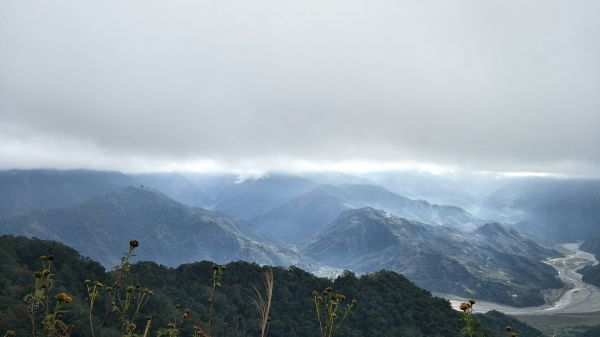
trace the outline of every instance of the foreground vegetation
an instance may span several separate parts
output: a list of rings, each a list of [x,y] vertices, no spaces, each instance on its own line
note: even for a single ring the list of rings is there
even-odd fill
[[[39,326],[44,329],[52,323],[55,328],[50,335],[56,337],[69,335],[97,337],[136,336],[265,336],[359,336],[381,337],[396,336],[477,336],[465,330],[465,317],[483,323],[475,331],[486,336],[507,336],[503,326],[509,324],[523,336],[539,336],[540,332],[498,312],[474,317],[471,312],[455,312],[446,300],[434,297],[394,272],[383,271],[358,277],[348,271],[334,281],[316,277],[297,268],[270,268],[238,261],[221,267],[208,262],[186,264],[174,269],[147,262],[130,263],[133,249],[129,251],[120,267],[108,273],[96,262],[81,257],[77,252],[59,243],[4,235],[0,240],[0,329],[19,336],[32,336],[30,308],[38,306],[41,319],[49,324]],[[38,295],[42,284],[52,284],[48,303],[60,303],[60,308],[40,302],[36,306],[29,294]],[[114,282],[120,278],[126,280],[117,288]],[[130,248],[136,246],[138,242],[131,242]],[[267,310],[257,312],[257,306]],[[271,269],[271,287],[268,280]],[[106,318],[107,307],[111,314]],[[54,321],[48,321],[49,314]]]

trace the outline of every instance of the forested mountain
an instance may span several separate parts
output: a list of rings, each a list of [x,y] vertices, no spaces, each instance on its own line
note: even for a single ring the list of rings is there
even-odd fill
[[[191,206],[197,207],[208,208],[213,206],[214,200],[206,194],[206,192],[196,184],[182,175],[177,173],[148,173],[144,174],[140,174],[130,175],[134,180],[136,186],[141,185],[161,191],[173,199]]]
[[[391,192],[381,187],[370,185],[341,184],[343,185],[320,185],[301,195],[250,220],[261,234],[268,236],[285,243],[301,244],[312,235],[336,218],[341,211],[353,208],[371,207],[384,210],[401,217],[418,220],[433,224],[449,226],[464,229],[472,229],[479,225],[483,222],[459,207],[442,205],[433,205],[423,200],[412,200]]]
[[[582,279],[583,281],[594,285],[600,288],[600,264],[597,264],[593,266],[587,266],[578,271],[582,274]],[[581,245],[580,249],[586,252],[590,253],[594,255],[596,259],[600,261],[600,236],[597,236],[584,241]]]
[[[70,170],[66,171],[54,170],[43,170],[18,170],[0,171],[0,217],[33,210],[53,208],[66,206],[83,201],[93,196],[114,192],[122,187],[133,183],[131,178],[121,173],[115,172],[106,172],[82,170]]]
[[[600,180],[582,179],[533,178],[515,178],[485,200],[482,207],[486,210],[486,216],[502,222],[508,222],[515,223],[520,232],[525,233],[538,241],[550,244],[562,242],[575,242],[600,235],[600,228],[598,224],[600,220]]]
[[[339,332],[339,336],[358,337],[366,336],[375,337],[401,336],[408,337],[456,337],[461,329],[460,314],[452,309],[447,301],[433,296],[428,292],[419,288],[402,276],[393,272],[383,271],[358,277],[348,272],[334,281],[318,278],[297,268],[274,268],[274,288],[269,337],[318,336],[318,325],[311,296],[314,290],[321,291],[331,285],[336,292],[344,293],[348,299],[358,298],[358,304]],[[74,298],[63,320],[74,324],[74,337],[89,336],[87,309],[87,292],[83,280],[88,279],[109,284],[113,275],[104,271],[100,264],[81,257],[74,250],[59,243],[4,235],[0,239],[0,331],[14,330],[17,336],[26,336],[30,334],[28,317],[22,299],[31,291],[34,278],[33,274],[39,267],[38,255],[54,255],[56,292],[66,292]],[[170,268],[151,262],[133,264],[131,282],[152,290],[154,294],[144,308],[138,326],[143,326],[142,318],[149,314],[153,317],[153,331],[167,325],[176,315],[175,305],[191,309],[190,319],[183,324],[182,336],[194,335],[191,330],[194,325],[206,326],[208,311],[207,299],[209,295],[212,262],[199,262]],[[257,314],[248,297],[251,287],[260,284],[265,267],[243,262],[228,263],[214,302],[214,336],[233,336],[237,317],[242,317],[237,336],[258,336]],[[479,317],[491,337],[505,336],[503,326],[511,325],[521,332],[520,336],[543,336],[540,332],[508,316],[493,312]],[[105,329],[105,335],[111,336],[119,333],[113,329]],[[105,298],[99,297],[98,307],[103,308]],[[96,320],[104,310],[97,309]],[[147,243],[140,241],[140,250]]]
[[[147,188],[126,187],[109,194],[94,197],[81,203],[66,207],[26,212],[0,220],[0,233],[25,235],[60,241],[76,248],[83,254],[93,258],[108,266],[114,266],[120,259],[123,238],[135,237],[147,243],[139,252],[140,258],[172,266],[187,262],[209,259],[221,263],[238,260],[278,265],[301,264],[300,258],[294,253],[271,244],[261,242],[244,234],[243,229],[246,225],[238,222],[223,214],[198,208],[189,207],[173,200],[158,191]]]
[[[563,287],[554,269],[538,260],[542,256],[551,256],[552,252],[497,224],[486,225],[475,234],[462,232],[453,228],[430,225],[397,217],[389,213],[371,208],[346,210],[316,234],[302,252],[316,261],[341,268],[351,268],[355,271],[366,272],[384,268],[402,273],[418,285],[433,291],[471,296],[517,306],[544,304],[542,289]],[[502,249],[515,249],[515,254],[506,251]]]
[[[247,179],[242,182],[231,185],[220,194],[216,199],[216,204],[215,209],[233,216],[239,219],[248,220],[298,196],[308,191],[316,185],[312,180],[298,176],[282,175],[273,174],[254,179]]]
[[[595,255],[596,259],[600,259],[600,236],[596,236],[596,237],[589,238],[584,241],[583,242],[580,247],[580,249],[584,251]]]

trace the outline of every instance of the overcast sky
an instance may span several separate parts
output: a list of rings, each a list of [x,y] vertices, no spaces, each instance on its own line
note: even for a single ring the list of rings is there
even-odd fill
[[[275,0],[111,1],[58,0],[50,1],[6,0],[0,2],[0,167],[71,167],[110,168],[130,171],[168,169],[210,169],[361,168],[415,166],[500,171],[550,172],[600,176],[600,1],[483,1]]]

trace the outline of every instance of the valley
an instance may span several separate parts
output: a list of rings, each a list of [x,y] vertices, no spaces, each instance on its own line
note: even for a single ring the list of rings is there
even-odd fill
[[[544,262],[554,267],[558,272],[559,277],[568,288],[555,300],[552,303],[534,307],[517,308],[487,301],[478,301],[475,310],[478,312],[486,312],[493,310],[516,316],[525,315],[544,315],[567,314],[590,313],[600,311],[600,289],[593,285],[581,281],[582,275],[577,271],[583,267],[599,264],[594,255],[580,250],[581,244],[575,243],[561,244],[559,249],[566,255],[563,257],[549,259]],[[444,297],[450,300],[454,308],[458,308],[465,299],[460,297],[449,295],[444,295]]]
[[[598,262],[600,239],[595,240],[595,211],[600,208],[598,184],[586,184],[582,181],[534,180],[488,181],[487,185],[474,180],[471,185],[441,177],[420,177],[421,184],[404,184],[411,177],[388,175],[385,182],[377,177],[321,174],[297,175],[275,173],[253,178],[242,178],[232,174],[210,175],[177,173],[139,174],[94,171],[12,170],[0,172],[0,188],[5,192],[0,200],[0,233],[63,242],[108,269],[119,263],[123,238],[136,238],[142,244],[136,255],[140,260],[159,264],[170,270],[202,261],[224,264],[234,261],[243,261],[258,265],[280,266],[286,270],[301,269],[333,282],[348,272],[368,278],[383,271],[401,275],[414,286],[446,299],[450,312],[468,297],[477,300],[475,312],[497,319],[494,324],[507,320],[509,314],[551,336],[556,329],[576,329],[576,333],[557,335],[572,337],[600,321],[600,289],[594,286],[600,278]],[[558,244],[562,219],[576,219],[571,227],[581,230],[563,238],[569,242],[587,242]],[[540,227],[545,215],[561,211],[562,216],[545,228]],[[570,201],[558,208],[562,192]],[[453,188],[457,204],[450,203]],[[473,184],[483,186],[478,192]],[[501,325],[493,330],[503,331]]]

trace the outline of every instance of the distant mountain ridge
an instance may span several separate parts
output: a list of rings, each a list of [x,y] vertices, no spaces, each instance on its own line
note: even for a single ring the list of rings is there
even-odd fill
[[[516,228],[521,232],[545,244],[552,245],[557,243],[574,242],[586,239],[600,235],[600,180],[585,179],[537,178],[521,178],[510,182],[484,200],[482,204],[482,209],[486,210],[486,215],[504,223],[514,223]]]
[[[95,197],[81,203],[62,208],[32,211],[0,219],[0,233],[31,236],[63,242],[76,248],[84,254],[100,261],[109,266],[119,262],[123,238],[135,237],[147,243],[139,252],[140,258],[153,260],[171,266],[187,262],[210,259],[221,263],[243,259],[252,262],[276,265],[301,264],[300,257],[294,253],[271,244],[258,241],[242,232],[243,225],[223,214],[198,208],[192,208],[175,201],[160,192],[146,188],[126,187],[115,192]]]
[[[368,208],[346,210],[314,236],[302,253],[318,262],[341,268],[349,268],[363,273],[384,268],[402,273],[421,287],[434,291],[475,297],[518,306],[525,306],[544,303],[542,289],[563,287],[554,269],[540,262],[536,258],[552,256],[552,252],[519,235],[514,231],[495,224],[486,225],[476,234],[463,232],[453,228],[431,225],[404,219],[383,211]],[[514,249],[509,247],[517,247],[515,254],[505,253],[501,249]]]
[[[257,227],[258,232],[286,243],[300,244],[321,228],[335,219],[342,211],[354,208],[371,207],[384,210],[405,218],[414,219],[432,224],[441,225],[464,229],[473,229],[484,223],[458,206],[434,205],[422,200],[412,200],[396,194],[378,186],[372,185],[342,184],[340,185],[318,185],[306,193],[249,220]]]

